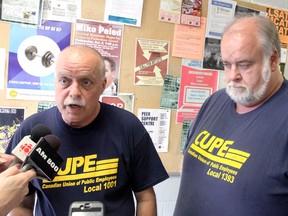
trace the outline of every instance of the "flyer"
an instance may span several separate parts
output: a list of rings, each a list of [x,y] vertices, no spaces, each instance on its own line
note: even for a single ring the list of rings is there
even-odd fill
[[[0,153],[5,151],[12,136],[16,130],[24,120],[25,109],[24,108],[4,107],[0,107]]]
[[[233,20],[234,19],[235,9],[237,3],[236,1],[226,0],[209,0],[208,5],[207,23],[206,32],[206,37],[216,38],[217,39],[221,39],[222,34],[227,23]]]
[[[135,66],[134,71],[135,75],[134,82],[135,85],[163,85],[165,76],[168,72],[169,56],[169,51],[170,45],[169,41],[164,40],[142,39],[137,39],[136,44],[136,49]]]
[[[204,40],[205,36],[206,24],[206,18],[202,16],[201,21],[201,26],[195,27],[196,26],[180,25],[176,24],[174,28],[173,44],[172,49],[172,56],[197,60],[202,60],[203,58]]]
[[[173,76],[168,74],[165,76],[164,83],[164,84],[162,88],[162,91],[160,103],[160,108],[173,109],[177,109],[178,102],[178,98],[180,85],[180,77],[178,76]]]
[[[106,0],[105,7],[104,17],[104,21],[109,22],[116,22],[132,26],[140,27],[141,25],[142,14],[143,8],[143,4],[144,0],[120,0],[122,1],[114,0]]]
[[[20,0],[22,1],[14,0],[4,0],[0,1],[0,6],[1,12],[0,10],[1,20],[4,21],[23,23],[33,25],[40,25],[41,23],[42,17],[42,13],[43,1],[41,0]]]
[[[160,0],[159,19],[161,21],[178,24],[180,24],[181,6],[181,0]]]
[[[43,14],[42,19],[45,20],[51,20],[67,22],[75,22],[76,18],[81,18],[82,4],[82,0],[71,0],[67,1],[59,0],[44,0],[43,9]]]
[[[217,90],[218,84],[218,70],[206,70],[193,68],[185,66],[182,66],[181,77],[180,88],[176,118],[176,123],[181,123],[185,120],[194,120],[196,117],[202,105],[207,98],[213,93]]]
[[[157,109],[138,109],[138,117],[148,132],[153,142],[155,147],[158,152],[168,152],[169,131],[170,125],[171,110]]]
[[[92,20],[82,19],[77,19],[75,24],[74,37],[74,45],[84,45],[89,46],[93,48],[99,52],[104,58],[105,66],[108,65],[112,71],[109,71],[109,74],[112,73],[108,78],[106,70],[106,77],[108,83],[103,94],[112,96],[118,94],[121,60],[121,55],[123,36],[124,26],[121,24],[115,24]]]
[[[202,5],[202,0],[182,0],[181,11],[181,15],[180,24],[195,26],[200,26],[201,24]]]
[[[267,9],[266,11],[268,16],[274,23],[278,31],[279,36],[282,43],[287,45],[286,46],[287,48],[288,40],[288,27],[287,29],[288,23],[288,11],[286,10],[279,9],[277,8],[267,7]]]
[[[104,103],[112,105],[122,109],[124,109],[133,113],[134,109],[134,94],[128,93],[120,93],[116,96],[109,96],[101,95],[100,97],[100,101]]]
[[[52,21],[44,21],[41,26],[26,25],[14,23],[11,23],[10,28],[10,44],[9,51],[8,74],[7,92],[6,95],[7,99],[40,100],[54,101],[54,61],[61,50],[70,45],[71,29],[71,23]]]

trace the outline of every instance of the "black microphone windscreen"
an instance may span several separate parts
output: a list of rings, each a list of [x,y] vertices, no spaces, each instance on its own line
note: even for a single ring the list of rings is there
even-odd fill
[[[56,136],[52,134],[48,134],[50,135],[47,135],[43,137],[50,145],[53,149],[57,151],[59,149],[60,145],[60,139]]]
[[[43,137],[41,137],[27,157],[22,165],[21,169],[24,171],[33,168],[36,170],[36,177],[38,178],[45,179],[50,181],[53,180],[60,168],[63,162],[63,160],[59,154],[57,152],[60,146],[60,138],[52,134],[50,134]]]
[[[31,133],[31,137],[30,137],[32,141],[37,142],[40,138],[52,133],[50,129],[47,126],[39,124],[37,125],[36,126],[32,128]]]

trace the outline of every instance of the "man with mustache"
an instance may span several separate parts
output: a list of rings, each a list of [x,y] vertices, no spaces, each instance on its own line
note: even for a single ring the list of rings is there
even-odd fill
[[[281,45],[278,33],[274,24],[269,18],[258,16],[238,18],[227,26],[223,34],[221,42],[221,53],[224,66],[227,87],[218,91],[207,99],[203,105],[197,117],[193,122],[189,131],[184,152],[183,169],[178,197],[174,213],[175,216],[200,216],[219,215],[223,216],[286,215],[288,211],[288,131],[287,127],[288,117],[288,83],[279,70],[281,50]]]
[[[55,71],[55,97],[57,106],[29,117],[22,123],[12,138],[7,151],[10,152],[24,136],[30,133],[34,125],[45,124],[62,141],[58,152],[64,160],[64,164],[52,182],[45,181],[37,179],[33,180],[30,195],[34,191],[37,195],[35,210],[35,215],[60,216],[68,215],[70,205],[76,201],[101,201],[105,208],[105,216],[114,215],[125,215],[129,216],[140,215],[157,215],[156,200],[153,186],[168,178],[168,174],[164,168],[147,131],[135,115],[123,109],[99,102],[99,97],[103,93],[107,81],[105,77],[105,66],[102,56],[95,50],[87,46],[73,45],[64,49],[56,59]],[[34,194],[28,197],[16,208],[12,211],[10,215],[32,215],[34,206]],[[135,196],[136,206],[134,206],[134,194]]]

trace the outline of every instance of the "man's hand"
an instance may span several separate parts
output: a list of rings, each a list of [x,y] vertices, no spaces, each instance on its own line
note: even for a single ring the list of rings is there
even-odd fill
[[[6,215],[15,207],[23,201],[23,199],[27,194],[29,190],[28,187],[29,181],[36,177],[36,173],[34,169],[29,170],[25,172],[22,172],[17,165],[15,165],[0,173],[0,192],[1,190],[0,197],[0,216],[5,215]]]
[[[12,161],[14,160],[15,156],[3,153],[0,153],[0,173],[7,169]]]

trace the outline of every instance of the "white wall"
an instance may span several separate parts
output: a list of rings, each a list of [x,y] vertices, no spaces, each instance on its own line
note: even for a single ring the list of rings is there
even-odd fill
[[[158,216],[172,216],[175,207],[176,201],[177,196],[180,184],[180,175],[176,175],[170,174],[169,178],[163,182],[155,186],[154,188],[157,198],[157,208]]]

